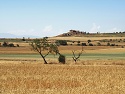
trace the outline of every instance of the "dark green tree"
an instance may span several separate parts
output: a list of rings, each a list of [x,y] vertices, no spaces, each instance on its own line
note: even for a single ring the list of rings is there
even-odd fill
[[[26,41],[25,37],[23,37],[22,41]]]
[[[57,39],[56,44],[66,46],[67,45],[67,41],[65,40],[58,40]]]
[[[88,40],[88,43],[92,42],[90,41],[92,40]]]
[[[7,47],[8,45],[8,43],[7,42],[3,42],[3,47]]]

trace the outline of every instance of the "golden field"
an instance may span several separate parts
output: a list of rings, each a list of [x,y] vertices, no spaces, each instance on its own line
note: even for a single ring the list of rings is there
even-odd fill
[[[44,64],[37,62],[33,62],[17,63],[17,61],[10,62],[8,61],[9,62],[4,62],[0,63],[0,94],[124,94],[125,92],[125,67],[123,66],[112,66],[103,65],[105,66],[91,65],[70,65],[52,64],[44,65]]]
[[[62,37],[64,38],[60,37],[52,37],[48,39],[53,40],[66,40],[79,41],[86,41],[90,39],[93,41],[98,40],[100,40],[109,39],[107,40],[112,39],[125,39],[125,37]]]
[[[81,46],[75,46],[77,45],[71,46],[72,45],[64,46],[59,46],[59,49],[62,54],[69,55],[66,59],[66,64],[59,64],[57,59],[59,58],[52,56],[51,56],[47,58],[48,64],[47,65],[43,64],[42,58],[40,57],[34,57],[38,55],[37,54],[37,53],[31,50],[28,43],[23,42],[21,43],[16,42],[13,44],[20,44],[20,47],[0,47],[0,94],[125,94],[125,61],[124,57],[125,53],[125,48],[121,48],[121,46],[113,46],[115,47],[107,46],[87,46],[83,47],[84,51],[82,58],[76,64],[72,59],[72,50],[81,51]],[[83,40],[83,38],[79,38],[75,37],[77,38],[71,38],[71,40],[75,40],[86,41],[90,38]],[[90,40],[98,40],[105,39],[105,37],[100,38],[94,37]],[[122,37],[118,37],[119,40]],[[98,56],[98,55],[103,55],[99,57]],[[109,57],[107,56],[105,55],[109,55]],[[116,56],[121,55],[118,57]]]
[[[125,48],[118,47],[114,47],[102,46],[92,46],[94,47],[88,46],[84,46],[83,49],[86,53],[116,53],[125,52]],[[8,47],[10,48],[6,47],[0,47],[0,54],[33,54],[38,52],[35,52],[32,50],[31,49],[28,45],[27,47]],[[59,51],[63,54],[68,54],[66,53],[71,54],[72,52],[72,50],[81,51],[82,47],[80,46],[59,46]]]

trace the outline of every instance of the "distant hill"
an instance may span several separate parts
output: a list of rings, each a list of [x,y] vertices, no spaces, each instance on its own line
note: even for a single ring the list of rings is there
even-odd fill
[[[27,37],[34,38],[40,38],[37,36],[26,35],[22,35],[20,36],[8,33],[0,33],[0,38],[21,38],[25,37],[29,38]]]
[[[7,33],[0,33],[0,38],[16,38],[17,36],[13,34]]]
[[[66,33],[65,33],[58,35],[58,37],[62,37],[73,36],[78,36],[85,35],[87,33],[82,31],[76,30],[70,30]]]
[[[102,33],[96,32],[98,33],[91,33],[77,30],[70,30],[66,33],[64,33],[57,36],[58,37],[125,37],[125,32],[121,32],[109,33]]]

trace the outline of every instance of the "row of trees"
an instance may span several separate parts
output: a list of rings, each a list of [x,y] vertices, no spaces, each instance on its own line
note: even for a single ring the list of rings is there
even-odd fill
[[[68,45],[67,40],[57,40],[55,43],[58,45]],[[87,46],[86,43],[82,43],[82,46]],[[89,43],[92,41],[90,40],[86,41]],[[80,44],[80,41],[77,41],[78,44]],[[75,41],[72,41],[73,44]]]
[[[65,56],[60,53],[58,47],[59,46],[55,43],[56,44],[52,43],[49,43],[47,38],[46,37],[42,39],[36,39],[31,42],[30,45],[32,49],[33,50],[39,53],[42,58],[43,58],[44,64],[48,64],[46,60],[46,56],[48,56],[50,54],[55,54],[53,55],[57,54],[56,55],[58,54],[59,56],[58,60],[60,61],[58,62],[65,64]],[[75,53],[75,51],[72,51],[73,55],[73,57],[72,57],[75,62],[77,62],[77,61],[80,57],[82,55],[83,49],[82,47],[81,53],[80,51],[77,56]]]
[[[19,44],[18,44],[15,46],[13,43],[3,42],[2,46],[0,42],[0,46],[7,47],[16,47],[16,46],[19,47]]]
[[[79,41],[77,41],[77,45],[79,46],[104,46],[104,43],[103,45],[99,42],[96,43],[98,44],[95,44],[91,43],[91,40],[86,41],[89,43],[82,42],[84,43],[82,43]],[[56,43],[56,45],[59,45],[57,46],[61,45],[65,46],[68,45],[66,40],[58,40],[54,43]],[[118,45],[108,42],[107,43],[105,46],[118,46]],[[75,41],[72,41],[73,44]],[[70,45],[72,45],[71,43]]]

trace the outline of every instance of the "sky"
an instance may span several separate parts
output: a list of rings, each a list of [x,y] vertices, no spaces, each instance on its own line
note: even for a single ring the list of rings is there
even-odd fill
[[[21,36],[25,36],[25,35],[30,37],[33,36],[43,37],[47,36],[49,37],[54,36],[67,32],[72,29],[74,30],[78,30],[93,33],[99,32],[103,33],[112,32],[121,32],[125,31],[125,0],[0,0],[0,33],[7,33],[16,35]]]

